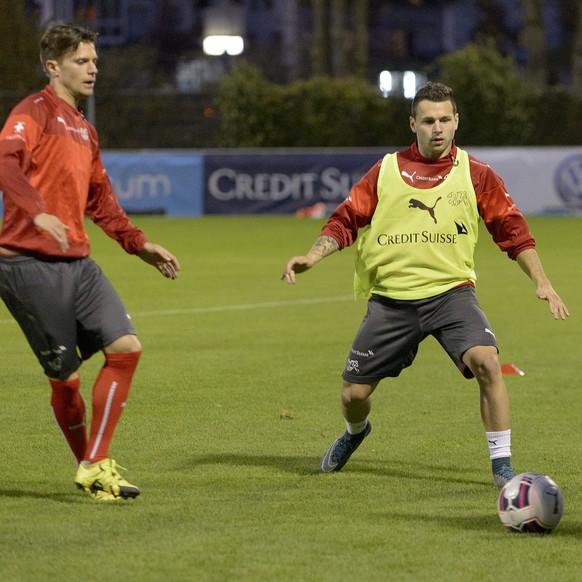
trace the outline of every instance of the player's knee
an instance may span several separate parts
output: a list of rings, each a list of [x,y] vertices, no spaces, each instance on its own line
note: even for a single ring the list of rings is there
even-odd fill
[[[142,348],[141,344],[135,335],[130,334],[121,337],[116,340],[107,346],[106,346],[104,351],[107,353],[124,353],[141,352]]]
[[[71,368],[64,368],[60,370],[56,370],[53,368],[44,368],[45,376],[50,380],[56,381],[63,382],[74,380],[79,377],[78,368],[78,362],[74,372],[69,369]]]
[[[373,390],[372,386],[365,384],[355,384],[345,381],[344,380],[341,396],[342,405],[347,406],[363,402],[369,398]]]
[[[492,380],[501,375],[501,371],[498,356],[496,350],[483,350],[472,356],[469,366],[475,377],[479,380]]]
[[[37,353],[37,358],[43,369],[46,376],[50,379],[61,381],[66,381],[72,379],[78,375],[78,370],[81,364],[81,361],[78,356],[76,350],[72,349],[67,349],[60,345],[59,347],[42,351]]]

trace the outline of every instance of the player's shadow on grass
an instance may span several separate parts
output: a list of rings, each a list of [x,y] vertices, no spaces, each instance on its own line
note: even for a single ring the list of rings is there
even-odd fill
[[[481,532],[488,531],[497,532],[501,535],[533,538],[544,537],[550,534],[534,534],[514,532],[509,531],[502,525],[494,510],[480,515],[461,515],[461,511],[448,515],[437,515],[415,511],[411,512],[395,512],[389,511],[370,514],[370,519],[376,521],[384,517],[388,522],[399,521],[406,527],[415,522],[421,527],[429,523],[434,523],[441,527],[448,527],[452,530],[466,529]],[[582,528],[580,523],[566,523],[562,521],[552,533],[552,537],[556,536],[578,538],[582,538]]]
[[[269,467],[296,474],[313,475],[319,473],[319,458],[302,456],[289,456],[240,454],[230,453],[225,453],[221,454],[210,454],[193,456],[191,460],[192,466],[211,465],[225,465],[230,467],[235,466]]]
[[[388,511],[384,512],[375,512],[370,515],[370,519],[374,519],[377,523],[377,519],[384,519],[388,522],[399,521],[406,527],[418,522],[419,527],[425,527],[427,523],[432,523],[436,524],[440,527],[449,527],[457,531],[460,529],[472,530],[481,532],[489,530],[498,530],[505,534],[504,529],[495,513],[490,511],[481,515],[474,514],[465,516],[458,514],[448,515],[446,516],[420,512],[409,512]]]
[[[0,497],[19,498],[44,499],[65,503],[70,503],[76,500],[74,494],[56,493],[47,493],[24,489],[8,489],[0,488]]]
[[[416,461],[408,461],[404,462],[387,460],[382,462],[374,461],[354,461],[352,467],[345,469],[357,471],[399,480],[406,479],[418,481],[424,480],[429,482],[456,483],[464,485],[481,485],[489,488],[493,487],[492,476],[486,466],[484,469],[483,478],[476,478],[471,476],[472,470],[456,466],[450,466],[424,463]]]
[[[334,476],[365,473],[390,479],[396,479],[425,480],[429,482],[456,483],[467,485],[481,485],[489,488],[493,487],[492,482],[482,479],[472,478],[467,474],[471,471],[456,467],[428,464],[411,461],[404,462],[390,461],[373,461],[353,458],[340,473],[333,473]],[[193,466],[210,465],[269,467],[299,475],[316,475],[327,476],[320,469],[320,457],[271,455],[231,453],[197,455],[190,458]],[[489,472],[485,475],[489,479]]]
[[[71,493],[49,493],[38,491],[23,489],[5,489],[0,487],[0,499],[4,497],[16,499],[30,499],[39,500],[44,499],[52,502],[61,503],[69,505],[74,504],[86,504],[103,507],[104,506],[129,506],[132,504],[117,502],[97,502],[83,492],[73,490]]]
[[[351,460],[349,465],[339,473],[325,474],[319,468],[320,457],[263,455],[257,454],[224,453],[215,454],[196,455],[191,457],[191,466],[196,467],[208,465],[223,465],[230,468],[234,466],[247,467],[264,467],[276,469],[298,475],[313,476],[317,475],[324,479],[347,479],[364,475],[386,478],[387,482],[394,480],[426,481],[434,489],[435,482],[452,485],[458,485],[490,489],[493,498],[497,499],[498,491],[493,484],[487,471],[484,478],[474,478],[468,475],[472,470],[455,467],[413,462]],[[473,515],[464,516],[457,514],[448,516],[425,514],[387,511],[374,513],[369,518],[376,520],[385,514],[387,520],[400,520],[407,525],[417,520],[420,524],[432,522],[456,529],[461,528],[474,531],[497,530],[503,535],[515,535],[504,529],[495,513],[495,501],[493,501],[493,510],[481,515]],[[574,522],[564,523],[564,519],[552,535],[568,536],[578,539],[582,538],[582,524]]]
[[[334,475],[355,474],[367,473],[371,475],[395,479],[425,480],[430,482],[457,483],[467,485],[479,485],[493,487],[492,482],[488,481],[489,473],[483,479],[473,478],[468,475],[471,471],[457,467],[428,464],[411,461],[403,462],[382,460],[384,461],[360,459],[353,458],[340,473],[334,473]],[[198,455],[191,457],[192,466],[207,465],[250,466],[259,466],[270,467],[296,474],[315,475],[326,475],[320,471],[320,457],[298,456],[286,456],[232,453]]]

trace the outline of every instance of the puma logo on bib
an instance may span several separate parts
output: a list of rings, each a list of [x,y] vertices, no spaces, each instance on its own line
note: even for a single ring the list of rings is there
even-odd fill
[[[409,200],[409,208],[417,208],[428,212],[436,225],[437,221],[434,210],[437,204],[442,198],[439,196],[432,207],[427,206],[422,202],[414,198]]]

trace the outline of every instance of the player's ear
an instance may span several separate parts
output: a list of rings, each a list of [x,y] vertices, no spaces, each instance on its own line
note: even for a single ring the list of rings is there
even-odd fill
[[[410,116],[409,119],[410,127],[412,132],[415,133],[416,133],[415,122],[415,118],[412,116]]]
[[[58,61],[52,59],[48,59],[44,64],[45,71],[46,71],[49,76],[58,76],[58,71],[59,65]]]

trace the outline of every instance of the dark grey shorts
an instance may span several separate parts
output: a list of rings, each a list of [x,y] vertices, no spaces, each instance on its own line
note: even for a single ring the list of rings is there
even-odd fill
[[[431,298],[409,301],[395,300],[375,295],[369,300],[367,313],[355,338],[346,362],[343,379],[352,383],[369,384],[387,377],[396,377],[406,367],[411,365],[417,353],[419,345],[429,334],[435,337],[465,377],[472,378],[472,372],[462,363],[462,356],[469,348],[477,346],[498,346],[490,325],[479,304],[473,286],[462,286]]]
[[[90,257],[67,261],[48,261],[22,256],[8,258],[0,257],[0,295],[21,328],[47,376],[57,379],[65,379],[78,369],[82,361],[124,335],[136,334],[129,315],[117,293],[96,263]]]

